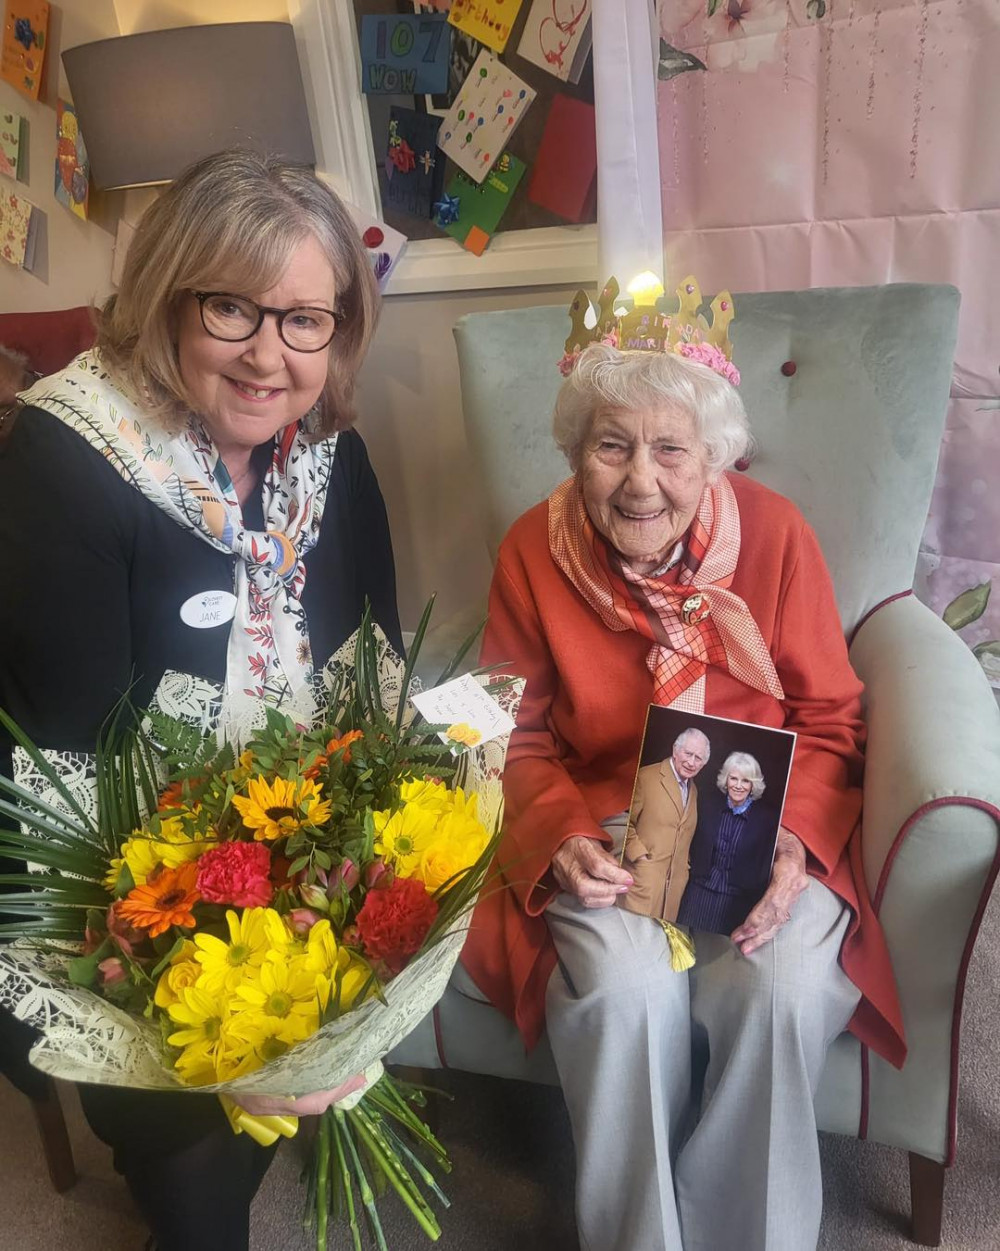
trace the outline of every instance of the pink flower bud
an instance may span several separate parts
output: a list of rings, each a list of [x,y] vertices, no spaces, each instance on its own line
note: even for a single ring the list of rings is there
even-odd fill
[[[286,918],[295,933],[301,936],[308,934],[312,927],[319,922],[320,918],[319,914],[307,908],[297,908],[289,912]]]
[[[382,860],[376,860],[365,869],[365,886],[369,889],[373,888],[385,874],[388,868]]]
[[[303,884],[299,889],[298,893],[305,906],[325,914],[329,908],[329,901],[325,890],[317,884]]]
[[[126,972],[121,960],[117,957],[110,957],[98,963],[98,967],[101,972],[105,987],[117,984],[125,980]]]
[[[352,860],[346,857],[336,872],[340,884],[349,892],[357,886],[360,879],[360,874],[358,869]],[[331,874],[331,887],[334,885]]]

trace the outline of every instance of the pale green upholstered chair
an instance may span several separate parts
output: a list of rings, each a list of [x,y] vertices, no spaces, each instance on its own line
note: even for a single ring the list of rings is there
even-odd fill
[[[866,686],[868,737],[862,845],[867,886],[888,938],[905,1018],[910,1058],[899,1072],[844,1034],[831,1051],[817,1102],[821,1128],[896,1146],[909,1152],[914,1240],[933,1246],[939,1242],[944,1172],[955,1156],[959,1034],[965,973],[1000,858],[1000,713],[979,665],[962,641],[908,592],[931,494],[949,390],[959,297],[951,286],[893,285],[888,287],[738,295],[732,336],[743,396],[760,447],[749,474],[793,499],[816,530],[831,569],[853,664]],[[466,428],[480,476],[486,534],[493,555],[510,523],[569,473],[550,436],[550,415],[560,379],[555,367],[569,327],[565,309],[544,307],[467,316],[456,327]],[[396,1057],[402,1062],[553,1082],[557,1080],[547,1043],[528,1057],[513,1026],[489,1005],[460,969],[432,1021],[429,1017]]]

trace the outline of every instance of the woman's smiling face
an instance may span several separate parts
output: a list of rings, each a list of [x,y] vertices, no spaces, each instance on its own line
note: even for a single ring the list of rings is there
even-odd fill
[[[212,338],[203,327],[197,298],[187,293],[179,313],[178,356],[181,375],[199,414],[220,451],[252,448],[269,441],[282,428],[302,418],[312,408],[326,385],[330,346],[315,352],[295,351],[282,341],[274,315],[266,315],[258,331],[249,339],[237,343]],[[310,234],[294,249],[281,279],[267,291],[248,293],[258,304],[278,308],[309,306],[335,309],[334,272],[318,241]]]
[[[582,455],[578,473],[586,509],[593,524],[637,573],[649,573],[662,565],[695,516],[703,492],[710,481],[705,450],[697,434],[693,414],[676,407],[649,407],[634,409],[603,408],[596,413]]]
[[[732,770],[727,774],[726,786],[729,799],[734,806],[738,806],[750,797],[752,789],[752,781],[741,772],[736,770]]]

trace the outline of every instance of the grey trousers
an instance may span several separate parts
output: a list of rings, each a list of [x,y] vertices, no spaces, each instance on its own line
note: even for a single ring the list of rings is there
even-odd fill
[[[547,1029],[571,1118],[577,1159],[577,1223],[583,1251],[815,1251],[822,1209],[822,1186],[813,1099],[829,1045],[848,1023],[860,996],[837,962],[850,914],[833,893],[814,880],[793,906],[792,917],[772,942],[745,958],[725,936],[696,933],[697,964],[688,974],[672,972],[664,934],[655,920],[614,907],[589,911],[567,894],[558,895],[545,914],[560,959],[546,992]]]

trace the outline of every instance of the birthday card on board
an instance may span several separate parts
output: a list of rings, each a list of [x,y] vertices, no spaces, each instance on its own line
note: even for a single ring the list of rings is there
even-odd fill
[[[0,173],[21,181],[25,181],[27,145],[27,120],[19,114],[8,112],[0,112]]]
[[[475,255],[481,255],[488,244],[524,175],[526,167],[523,161],[509,153],[503,153],[480,185],[460,171],[450,181],[445,195],[438,206],[437,223],[450,235]]]
[[[522,0],[453,0],[448,20],[455,27],[497,52],[505,50],[513,25],[522,5]]]
[[[563,81],[575,83],[579,81],[592,45],[591,0],[535,0],[528,13],[517,52],[521,56]]]
[[[360,45],[362,68],[362,91],[367,94],[404,94],[445,92],[448,83],[451,31],[447,18],[443,13],[422,14],[380,14],[363,16],[361,22]]]
[[[47,0],[7,0],[0,56],[0,77],[30,99],[38,100],[47,43],[49,12]]]
[[[445,159],[437,148],[438,131],[441,124],[440,117],[393,105],[390,111],[387,152],[385,162],[387,181],[384,203],[406,213],[423,218],[431,217],[433,203],[439,198],[443,182]]]
[[[39,211],[29,201],[11,192],[5,192],[0,198],[0,257],[9,264],[31,271],[34,266],[35,244],[39,222]]]
[[[478,183],[483,181],[511,138],[536,94],[532,88],[484,49],[480,54],[452,107],[443,118],[437,144],[459,167]]]
[[[56,199],[82,219],[86,221],[88,214],[90,167],[86,149],[73,105],[61,99],[57,103],[57,150],[56,154],[54,192]]]

